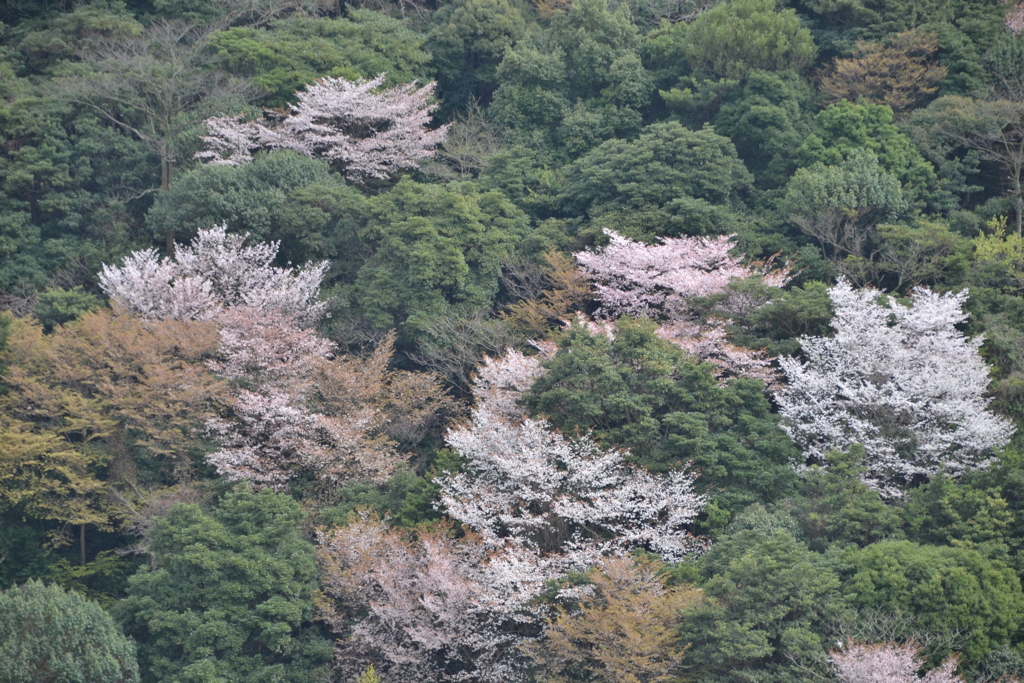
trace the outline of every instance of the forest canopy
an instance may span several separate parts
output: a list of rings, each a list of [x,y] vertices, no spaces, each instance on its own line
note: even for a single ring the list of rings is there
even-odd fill
[[[9,681],[476,683],[892,682],[1013,683],[1024,675],[1024,1],[995,0],[21,0],[0,6],[0,680]]]

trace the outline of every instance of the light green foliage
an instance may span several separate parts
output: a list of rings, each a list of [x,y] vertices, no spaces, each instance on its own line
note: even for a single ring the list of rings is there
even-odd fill
[[[528,219],[498,191],[481,193],[470,183],[453,183],[447,186],[422,184],[403,179],[395,188],[370,200],[371,218],[361,237],[365,244],[372,245],[373,253],[359,271],[351,296],[356,308],[375,329],[385,330],[398,326],[405,339],[416,338],[420,327],[452,306],[468,310],[490,307],[498,290],[502,263],[528,231]]]
[[[254,83],[267,92],[260,102],[268,106],[281,107],[294,99],[294,92],[321,77],[343,77],[351,80],[370,78],[387,71],[387,85],[404,84],[416,79],[428,80],[426,66],[430,56],[423,48],[425,37],[407,27],[398,19],[365,9],[352,9],[345,18],[326,19],[298,16],[277,21],[264,29],[238,25],[211,37],[211,48],[216,51],[218,63],[232,73],[252,77]]]
[[[883,539],[902,537],[902,517],[898,508],[883,503],[878,493],[863,483],[861,477],[865,470],[858,465],[864,458],[863,446],[853,446],[847,453],[834,452],[828,456],[828,465],[824,468],[816,466],[803,473],[800,483],[800,496],[793,500],[792,513],[799,524],[803,536],[813,550],[823,551],[831,544],[864,546]]]
[[[567,11],[556,14],[547,29],[529,35],[507,52],[497,72],[498,86],[490,112],[496,122],[507,127],[513,140],[542,142],[576,156],[602,141],[614,137],[628,137],[640,129],[642,121],[640,110],[651,98],[652,84],[639,56],[640,37],[638,29],[630,22],[627,7],[623,4],[614,13],[609,10],[606,0],[577,0]]]
[[[696,365],[688,355],[655,335],[652,322],[623,319],[617,324],[614,342],[574,326],[562,339],[558,354],[546,364],[550,371],[536,382],[525,400],[532,413],[545,416],[557,428],[569,434],[590,430],[601,443],[629,448],[633,460],[654,471],[676,468],[690,462],[700,471],[697,488],[708,493],[717,509],[734,513],[750,502],[778,500],[792,491],[796,477],[789,465],[794,454],[792,444],[779,431],[759,381],[735,380],[723,386],[717,384],[708,365]]]
[[[168,191],[159,195],[147,216],[147,224],[156,236],[173,229],[182,241],[188,241],[197,231],[225,223],[231,232],[250,233],[252,241],[281,241],[280,257],[283,262],[302,263],[312,260],[331,259],[332,270],[327,279],[351,279],[366,255],[357,238],[357,231],[366,219],[366,200],[339,175],[331,173],[326,161],[309,159],[288,150],[258,155],[253,163],[237,167],[203,165],[184,176]]]
[[[63,325],[76,320],[86,313],[96,310],[102,305],[102,300],[96,295],[83,291],[81,285],[68,290],[60,289],[52,289],[42,293],[37,297],[36,310],[36,316],[43,325],[44,331],[49,333],[58,325]]]
[[[382,683],[383,679],[377,674],[374,665],[370,664],[356,680],[356,683]]]
[[[772,514],[754,505],[738,517],[725,537],[719,539],[702,561],[704,602],[680,613],[682,638],[692,643],[687,662],[693,666],[696,679],[710,683],[762,681],[794,683],[808,679],[805,667],[827,674],[827,650],[832,644],[829,628],[843,613],[838,577],[827,568],[823,557],[810,551],[797,538],[794,522],[784,514]]]
[[[947,210],[955,208],[955,202],[949,194],[940,190],[935,170],[893,122],[893,112],[888,106],[865,103],[858,104],[842,101],[828,107],[815,118],[816,130],[801,146],[798,153],[806,163],[821,162],[827,165],[837,165],[859,151],[868,150],[875,154],[882,169],[899,180],[906,200],[916,208],[928,208],[932,210]]]
[[[316,566],[312,546],[302,538],[297,526],[302,517],[298,504],[287,496],[266,490],[256,494],[244,487],[226,495],[210,514],[195,505],[177,505],[159,522],[150,542],[150,563],[130,579],[127,597],[115,609],[127,631],[139,641],[139,656],[144,680],[172,683],[219,681],[229,683],[313,681],[320,666],[330,657],[330,645],[310,624],[314,610],[310,594],[316,589]]]
[[[0,679],[6,683],[89,683],[102,681],[106,683],[139,683],[139,672],[134,643],[123,635],[114,620],[97,604],[73,592],[68,592],[55,585],[46,586],[41,582],[33,580],[0,593]]]
[[[440,8],[433,18],[434,26],[430,33],[426,48],[432,56],[437,73],[440,94],[447,110],[461,109],[470,98],[486,103],[498,85],[497,70],[506,50],[514,45],[523,35],[526,29],[526,23],[519,9],[508,0],[457,0]]]
[[[619,139],[606,141],[569,167],[560,199],[566,215],[596,217],[608,214],[602,221],[608,227],[627,234],[642,236],[677,236],[683,234],[721,234],[738,231],[744,224],[737,211],[741,206],[740,197],[750,186],[751,178],[730,141],[710,128],[692,131],[674,122],[647,126],[637,140],[630,142]]]
[[[809,167],[798,170],[788,183],[782,206],[783,212],[807,234],[818,241],[826,255],[838,260],[847,255],[861,256],[877,222],[896,219],[908,210],[898,180],[883,170],[873,152],[857,149],[848,159],[831,166],[818,162]]]
[[[915,615],[915,625],[922,630],[938,635],[959,634],[959,650],[969,665],[990,650],[1017,640],[1024,621],[1024,597],[1018,577],[1003,560],[986,556],[970,548],[920,545],[907,541],[882,541],[862,549],[850,548],[841,553],[836,567],[844,581],[842,589],[848,603],[853,607],[894,612],[902,611]],[[936,652],[936,657],[945,656],[949,652]]]
[[[809,30],[802,25],[795,11],[791,9],[778,10],[776,0],[730,0],[699,16],[681,36],[683,41],[682,51],[696,76],[702,77],[740,79],[752,70],[779,71],[791,70],[801,72],[811,65],[817,51]]]

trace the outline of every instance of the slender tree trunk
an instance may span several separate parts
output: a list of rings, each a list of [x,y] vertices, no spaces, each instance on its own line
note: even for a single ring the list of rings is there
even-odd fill
[[[166,192],[169,188],[171,177],[171,160],[165,156],[161,159],[161,190]],[[173,228],[168,228],[166,235],[166,245],[167,255],[170,256],[173,254],[174,246],[174,240],[175,234]]]
[[[80,563],[83,567],[87,564],[86,556],[87,558],[86,549],[86,525],[82,523],[79,530],[80,554]]]

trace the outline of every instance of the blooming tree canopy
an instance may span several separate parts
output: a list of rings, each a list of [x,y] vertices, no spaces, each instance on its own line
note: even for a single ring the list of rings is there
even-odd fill
[[[245,246],[247,235],[228,234],[224,224],[198,233],[190,245],[175,244],[174,257],[160,258],[155,248],[134,252],[124,259],[121,266],[104,265],[99,277],[101,287],[107,295],[134,316],[153,319],[206,320],[215,318],[224,310],[241,307],[262,311],[275,311],[293,318],[304,326],[314,325],[325,313],[329,303],[318,301],[320,285],[328,266],[327,261],[298,268],[272,266],[280,244],[273,242]]]
[[[925,288],[915,289],[910,307],[891,299],[887,305],[877,302],[881,292],[872,289],[856,290],[843,279],[829,292],[836,312],[832,321],[835,337],[802,337],[801,342],[807,363],[790,357],[779,359],[789,383],[775,393],[786,432],[803,450],[809,462],[822,464],[827,453],[861,443],[867,452],[865,483],[894,498],[917,477],[930,477],[942,469],[955,476],[969,468],[984,467],[992,450],[1006,444],[1015,430],[1009,420],[989,412],[985,392],[989,382],[988,368],[978,352],[982,339],[968,339],[955,326],[968,318],[961,308],[967,297],[966,292],[940,295]]]
[[[297,94],[297,103],[290,106],[287,114],[264,121],[246,121],[241,117],[217,117],[206,120],[208,135],[203,138],[206,149],[195,156],[219,165],[238,165],[250,162],[254,152],[260,149],[289,149],[309,157],[322,157],[342,164],[349,179],[383,178],[398,170],[416,167],[419,160],[434,155],[436,147],[444,141],[449,126],[430,130],[427,126],[435,107],[429,103],[435,83],[419,87],[414,83],[382,89],[386,74],[381,74],[371,79],[352,81],[341,78],[324,77]]]
[[[789,280],[789,270],[784,268],[771,271],[744,266],[739,257],[732,255],[734,236],[663,238],[660,244],[648,245],[628,239],[611,230],[605,230],[611,241],[602,250],[575,252],[575,256],[587,275],[596,283],[597,297],[601,304],[599,315],[615,318],[624,315],[679,319],[686,314],[686,299],[721,292],[734,279],[762,275],[770,286],[781,286]]]
[[[487,360],[473,387],[478,401],[468,424],[449,431],[447,442],[467,463],[466,472],[439,478],[442,503],[449,515],[476,531],[493,547],[522,546],[556,571],[589,565],[606,555],[620,555],[636,547],[647,547],[675,561],[702,548],[702,543],[685,529],[703,509],[704,498],[693,492],[694,473],[682,471],[657,476],[625,464],[622,451],[601,448],[586,436],[569,440],[551,429],[544,420],[529,420],[517,409],[516,396],[527,389],[544,371],[536,361],[510,350],[503,359]]]
[[[870,644],[850,642],[842,649],[831,653],[832,664],[840,683],[964,683],[964,677],[955,673],[959,663],[956,657],[950,657],[921,677],[919,672],[925,664],[920,655],[920,646],[913,642],[901,644],[895,643]]]

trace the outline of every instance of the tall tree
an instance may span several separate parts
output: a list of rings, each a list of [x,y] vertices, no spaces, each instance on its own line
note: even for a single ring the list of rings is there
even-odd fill
[[[174,167],[184,159],[191,144],[188,134],[208,114],[241,104],[255,94],[248,82],[211,67],[211,55],[207,45],[214,29],[174,20],[157,20],[137,35],[100,39],[88,45],[80,55],[81,65],[52,82],[51,93],[58,99],[88,108],[148,146],[160,158],[161,190],[169,189]],[[173,232],[167,232],[167,251],[173,248]]]
[[[779,361],[790,382],[776,393],[785,430],[803,450],[808,462],[823,464],[830,449],[844,450],[858,443],[865,447],[865,481],[888,497],[900,497],[905,488],[944,469],[956,477],[967,469],[985,466],[994,449],[1004,446],[1015,431],[1010,421],[987,410],[988,367],[978,352],[981,339],[968,339],[955,327],[968,317],[961,309],[967,293],[939,295],[925,288],[915,289],[910,307],[890,299],[888,306],[878,303],[878,290],[856,290],[842,279],[829,293],[835,309],[833,338],[803,337],[801,343],[807,363],[788,357]]]

